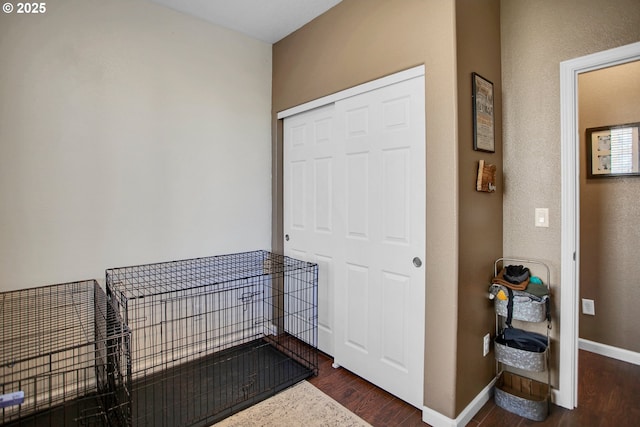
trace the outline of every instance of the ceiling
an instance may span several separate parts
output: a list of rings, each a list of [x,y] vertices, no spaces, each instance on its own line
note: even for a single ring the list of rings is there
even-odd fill
[[[342,0],[149,0],[154,2],[223,27],[240,32],[268,43],[274,43],[301,27],[337,4]]]

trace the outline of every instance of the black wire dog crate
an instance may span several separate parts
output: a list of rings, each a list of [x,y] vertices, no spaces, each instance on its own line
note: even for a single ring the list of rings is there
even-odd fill
[[[11,426],[60,426],[125,425],[129,411],[125,378],[123,374],[127,365],[128,331],[115,310],[110,310],[105,291],[94,281],[82,281],[0,293],[0,420],[0,424]]]
[[[131,362],[127,375],[131,383],[131,423],[136,426],[178,426],[209,425],[272,395],[318,372],[317,332],[317,265],[264,251],[249,252],[112,269],[106,271],[107,293],[131,331]]]

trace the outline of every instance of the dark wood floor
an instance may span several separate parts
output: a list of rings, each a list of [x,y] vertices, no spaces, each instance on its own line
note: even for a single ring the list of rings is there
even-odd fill
[[[581,350],[579,354],[579,407],[571,411],[552,405],[548,418],[543,422],[536,422],[525,419],[496,406],[492,399],[480,410],[467,426],[472,427],[498,427],[502,426],[515,427],[535,426],[544,427],[550,426],[585,427],[633,427],[640,426],[640,366],[611,359]],[[331,365],[333,360],[321,354],[319,376],[310,379],[311,383],[374,426],[429,426],[421,421],[421,411],[409,405],[342,368],[334,369]]]
[[[416,426],[428,426],[421,419],[421,411],[348,371],[343,368],[332,368],[333,359],[321,354],[319,361],[319,373],[317,377],[310,378],[309,382],[375,427],[380,426],[401,426],[405,427]]]

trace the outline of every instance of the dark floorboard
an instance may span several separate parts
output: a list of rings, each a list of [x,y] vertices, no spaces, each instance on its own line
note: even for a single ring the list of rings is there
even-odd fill
[[[579,406],[572,411],[553,405],[546,420],[542,422],[530,421],[496,406],[491,398],[466,426],[470,427],[526,427],[530,426],[543,427],[551,426],[574,427],[633,427],[640,426],[640,366],[619,361],[581,350],[579,354]],[[331,358],[321,354],[319,361],[319,375],[309,380],[312,384],[375,427],[402,426],[429,426],[421,421],[421,411],[389,394],[348,371],[342,368],[333,369]]]
[[[353,412],[374,426],[426,426],[421,420],[421,411],[373,385],[343,368],[332,368],[333,360],[325,355],[321,354],[319,360],[319,372],[318,376],[310,378],[309,382]]]

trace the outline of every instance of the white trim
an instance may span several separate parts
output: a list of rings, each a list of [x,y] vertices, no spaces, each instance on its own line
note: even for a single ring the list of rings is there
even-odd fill
[[[421,65],[365,83],[308,102],[277,113],[277,119],[282,119],[307,111],[327,105],[338,101],[344,99],[410,79],[423,76],[425,75],[425,66]]]
[[[497,378],[494,378],[474,399],[458,416],[456,419],[452,419],[441,414],[440,413],[425,406],[422,411],[422,421],[434,427],[462,427],[467,425],[472,419],[489,400],[493,396],[494,388]]]
[[[577,80],[571,64],[563,61],[560,65],[561,138],[562,140],[561,151],[561,293],[562,297],[560,310],[562,322],[562,326],[560,330],[559,375],[559,389],[555,397],[555,404],[570,409],[576,408],[577,403],[577,292],[578,258],[577,254],[579,234],[577,230],[578,207],[577,178],[580,169],[575,165],[578,154],[576,140],[578,136],[576,115],[577,111]]]
[[[561,179],[562,185],[561,208],[561,307],[562,327],[560,333],[560,348],[559,387],[556,404],[571,410],[577,406],[578,356],[578,311],[577,307],[579,291],[579,233],[577,229],[579,214],[579,179],[580,175],[578,146],[579,140],[578,129],[577,84],[578,74],[640,59],[640,42],[624,46],[566,61],[560,63],[561,139]]]
[[[445,416],[440,413],[425,406],[422,411],[422,421],[428,424],[433,427],[457,427],[456,420],[455,420]]]
[[[636,365],[640,365],[640,353],[624,349],[603,344],[580,338],[579,341],[579,348],[583,350],[587,351],[618,360]]]

